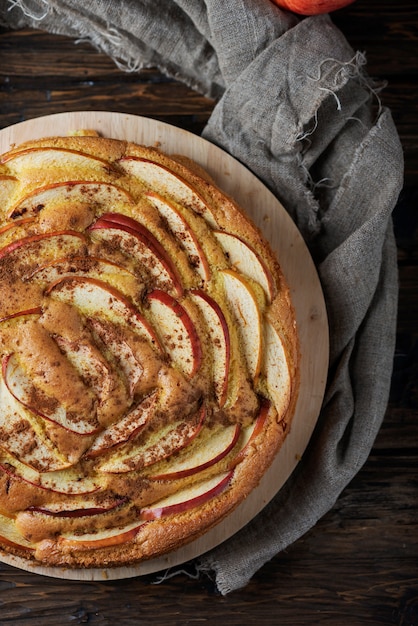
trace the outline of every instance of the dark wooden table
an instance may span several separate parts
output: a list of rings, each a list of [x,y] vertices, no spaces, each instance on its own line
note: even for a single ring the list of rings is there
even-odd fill
[[[0,625],[55,626],[59,624],[167,624],[174,625],[226,623],[246,626],[267,624],[294,625],[383,625],[418,626],[418,383],[418,45],[418,9],[416,0],[358,0],[354,5],[333,14],[333,19],[356,49],[366,52],[369,74],[389,81],[381,100],[392,109],[405,151],[405,185],[394,214],[399,253],[400,288],[397,345],[390,402],[384,421],[367,463],[343,493],[334,507],[309,533],[262,568],[247,587],[226,597],[216,595],[212,581],[180,574],[157,585],[154,576],[111,582],[68,582],[33,575],[0,563]],[[105,56],[83,43],[37,31],[0,31],[0,128],[41,115],[69,110],[114,110],[156,118],[200,134],[215,103],[152,70],[124,74]]]

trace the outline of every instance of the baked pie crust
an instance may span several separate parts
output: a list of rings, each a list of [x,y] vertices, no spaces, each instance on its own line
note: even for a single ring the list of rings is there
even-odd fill
[[[71,136],[47,138],[22,144],[3,155],[0,161],[0,347],[2,364],[0,382],[0,545],[3,551],[47,566],[104,567],[137,563],[174,550],[202,534],[225,518],[259,483],[289,431],[299,386],[299,355],[295,317],[286,282],[269,244],[231,198],[227,197],[198,165],[181,156],[168,156],[157,149],[97,136],[94,132],[79,132]]]

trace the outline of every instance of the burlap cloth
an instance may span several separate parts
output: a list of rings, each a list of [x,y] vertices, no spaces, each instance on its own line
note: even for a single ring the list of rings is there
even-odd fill
[[[333,505],[336,499],[366,460],[384,415],[388,399],[394,349],[397,296],[396,252],[390,216],[401,188],[403,176],[403,154],[390,112],[379,104],[378,90],[365,73],[365,56],[353,50],[328,16],[300,19],[265,0],[53,0],[0,0],[0,23],[15,29],[28,26],[90,40],[129,72],[152,65],[218,101],[203,134],[205,138],[217,144],[247,165],[282,201],[302,233],[316,263],[326,299],[330,328],[330,365],[328,385],[318,424],[306,453],[286,485],[262,513],[235,536],[198,560],[197,569],[211,573],[222,595],[245,585],[263,564],[310,529]]]

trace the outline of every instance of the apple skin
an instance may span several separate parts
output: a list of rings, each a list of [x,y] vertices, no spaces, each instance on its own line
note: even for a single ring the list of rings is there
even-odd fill
[[[211,269],[205,254],[197,237],[194,231],[180,211],[171,203],[154,192],[149,192],[145,195],[151,203],[157,210],[163,218],[167,220],[169,226],[172,232],[185,250],[189,260],[194,265],[197,272],[203,281],[203,283],[207,283],[210,279],[211,275]]]
[[[187,358],[183,364],[183,359],[181,353],[178,358],[183,368],[184,372],[191,378],[197,373],[201,366],[203,357],[202,349],[200,339],[195,326],[191,318],[184,307],[174,298],[166,292],[158,289],[156,289],[147,295],[152,308],[153,302],[162,304],[167,312],[171,313],[176,322],[182,325],[189,339],[189,343],[191,360],[191,366],[187,362]],[[158,321],[154,324],[158,327]]]
[[[225,447],[214,454],[213,457],[204,462],[197,465],[191,465],[185,469],[172,471],[165,473],[160,473],[149,475],[149,480],[174,480],[186,477],[188,477],[203,471],[210,467],[211,467],[224,458],[232,451],[237,443],[241,433],[241,429],[240,425],[236,424],[233,430],[232,436]]]
[[[67,231],[60,231],[48,233],[42,233],[34,235],[30,235],[21,239],[15,240],[0,250],[0,259],[27,245],[44,241],[50,241],[55,237],[66,237],[75,240],[79,240],[80,244],[81,245],[85,243],[85,239],[84,235],[76,231],[65,230]]]
[[[138,451],[134,450],[132,455],[129,453],[123,457],[115,460],[105,461],[105,463],[98,467],[99,472],[112,474],[125,473],[131,471],[134,467],[142,469],[165,459],[172,454],[183,449],[193,441],[198,436],[202,429],[206,418],[206,407],[202,406],[195,422],[179,421],[168,425],[165,433],[156,441],[155,441],[148,447],[143,448]],[[178,442],[178,427],[183,427],[182,436]]]
[[[23,317],[29,315],[41,315],[42,313],[42,307],[36,307],[22,311],[18,311],[7,315],[2,318],[0,318],[0,323],[3,322],[20,317]]]
[[[79,480],[79,478],[72,478],[72,481],[64,484],[69,485],[69,490],[60,489],[53,481],[54,472],[47,472],[40,474],[20,461],[20,471],[13,465],[7,462],[0,462],[0,471],[4,472],[11,478],[31,485],[44,491],[60,494],[85,495],[90,495],[100,491],[100,486],[92,481],[86,484],[84,480]],[[61,476],[65,475],[65,470],[56,472],[57,475]],[[26,476],[21,473],[22,469],[27,473]],[[14,458],[13,463],[17,462]]]
[[[59,538],[59,542],[73,550],[86,550],[106,548],[117,545],[121,545],[134,540],[137,535],[146,524],[144,521],[139,521],[127,529],[116,534],[108,534],[104,531],[98,534],[98,538],[92,539],[83,539],[82,535],[77,538],[63,536]]]
[[[234,475],[234,468],[222,476],[219,481],[206,490],[201,492],[194,496],[171,504],[166,504],[157,505],[154,507],[142,509],[139,516],[142,521],[150,521],[163,518],[169,515],[176,514],[180,514],[198,506],[202,505],[223,492],[229,485]]]
[[[243,446],[232,460],[230,466],[231,469],[240,463],[244,458],[254,441],[261,433],[266,423],[268,415],[272,405],[270,401],[262,397],[261,401],[259,413],[253,425],[248,439]]]
[[[122,231],[136,238],[142,245],[146,247],[155,258],[160,262],[173,285],[174,292],[180,297],[183,293],[183,289],[180,278],[174,265],[162,245],[149,229],[142,225],[141,223],[126,215],[118,213],[105,213],[95,221],[90,227],[90,231],[115,229]]]
[[[1,164],[9,163],[27,157],[32,158],[32,163],[43,166],[47,165],[57,160],[54,156],[58,158],[63,155],[65,160],[80,166],[93,165],[97,169],[103,170],[109,169],[110,163],[105,159],[74,149],[49,146],[32,146],[14,151],[12,150],[2,156],[0,160]]]
[[[191,296],[198,305],[208,323],[212,323],[210,333],[216,353],[215,358],[218,357],[218,362],[222,364],[218,371],[222,373],[217,374],[216,394],[220,408],[224,406],[227,399],[228,386],[231,358],[231,344],[228,324],[221,308],[218,303],[203,290],[191,290]],[[212,311],[215,321],[211,320],[209,314]],[[218,341],[215,342],[216,333],[218,333]],[[208,307],[206,311],[205,316],[205,307]]]
[[[92,180],[68,180],[55,183],[51,183],[43,187],[38,187],[23,198],[9,212],[9,218],[13,219],[24,213],[36,214],[49,200],[61,197],[70,201],[88,201],[90,192],[95,194],[95,203],[106,200],[111,203],[119,201],[126,202],[132,205],[133,199],[128,192],[114,184]]]
[[[32,506],[25,510],[31,512],[38,513],[53,517],[62,518],[60,517],[72,518],[89,517],[104,514],[118,507],[127,502],[127,498],[120,498],[114,500],[114,501],[105,505],[93,505],[85,508],[69,509],[62,508],[61,510],[57,509],[51,509],[47,507],[39,506]]]
[[[15,221],[6,224],[0,228],[0,235],[1,235],[11,230],[11,229],[26,225],[34,222],[34,218],[27,217],[27,218],[16,219]]]
[[[286,9],[295,13],[306,16],[327,13],[337,10],[352,4],[355,0],[273,0],[271,1],[281,8]]]
[[[91,448],[84,454],[84,458],[89,459],[94,458],[118,447],[134,438],[145,426],[152,417],[158,397],[157,392],[154,392],[149,398],[146,406],[140,404],[124,417],[97,437]]]

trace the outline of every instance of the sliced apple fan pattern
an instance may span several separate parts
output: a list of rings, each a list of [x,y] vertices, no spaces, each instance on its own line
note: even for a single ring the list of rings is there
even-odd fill
[[[162,159],[122,154],[112,159],[77,149],[45,145],[17,148],[3,156],[0,167],[0,197],[4,220],[0,232],[0,341],[3,361],[0,388],[0,528],[1,544],[31,552],[51,537],[74,548],[88,549],[134,540],[146,523],[199,506],[231,487],[235,469],[262,431],[265,418],[273,413],[278,421],[288,405],[291,385],[287,356],[279,333],[269,321],[269,309],[278,286],[268,266],[252,245],[218,223],[219,208],[210,197],[211,186],[203,180],[200,190]]]

